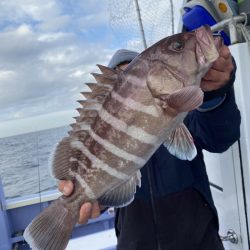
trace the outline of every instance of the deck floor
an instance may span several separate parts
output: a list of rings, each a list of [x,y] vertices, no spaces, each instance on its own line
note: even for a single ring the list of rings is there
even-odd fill
[[[71,239],[66,249],[67,250],[80,250],[78,249],[85,250],[115,250],[116,248],[116,244],[117,242],[114,229],[110,229],[99,232],[91,234],[77,238]],[[27,244],[23,244],[19,243],[16,247],[13,247],[13,249],[20,250],[30,250],[30,248]]]

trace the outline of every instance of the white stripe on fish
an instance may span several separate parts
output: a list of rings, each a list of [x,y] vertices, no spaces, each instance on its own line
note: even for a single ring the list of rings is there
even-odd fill
[[[87,171],[88,169],[85,164],[84,165],[81,161],[74,157],[71,157],[70,160],[70,162],[77,162],[77,164],[79,164],[81,168]]]
[[[95,134],[93,130],[89,130],[89,135],[97,142],[101,145],[108,151],[112,154],[113,154],[127,161],[131,161],[139,165],[144,165],[146,162],[146,160],[135,155],[129,153],[123,150],[112,144],[108,141],[103,139],[96,134]]]
[[[142,81],[141,77],[139,77],[135,75],[130,75],[128,76],[127,77],[127,82],[131,84],[132,85],[139,87],[144,88],[147,86],[146,81]]]
[[[129,97],[125,98],[121,96],[117,93],[113,91],[111,94],[112,98],[113,98],[131,109],[131,110],[140,111],[140,112],[148,114],[155,117],[159,117],[159,113],[156,107],[152,105],[145,105],[130,98]]]
[[[91,126],[88,124],[85,123],[87,122],[84,122],[76,124],[79,125],[80,130],[90,130]]]
[[[93,191],[90,187],[85,181],[78,173],[73,171],[70,168],[69,171],[69,175],[70,175],[75,178],[76,178],[76,179],[84,190],[85,194],[91,199],[95,199],[97,198]]]
[[[99,115],[102,120],[109,124],[114,128],[117,130],[121,131],[134,138],[140,141],[141,142],[154,145],[159,141],[158,137],[148,133],[142,129],[134,126],[129,126],[124,122],[113,116],[109,113],[108,113],[104,108],[99,111]]]
[[[105,163],[99,159],[88,150],[83,143],[77,140],[73,140],[71,143],[71,147],[79,150],[87,157],[88,157],[91,162],[93,167],[98,168],[99,168],[109,174],[119,179],[126,180],[127,180],[131,177],[130,176],[119,171],[109,166]]]

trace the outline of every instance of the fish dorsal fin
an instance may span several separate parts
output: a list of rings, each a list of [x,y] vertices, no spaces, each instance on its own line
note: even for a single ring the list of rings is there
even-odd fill
[[[77,108],[76,110],[79,112],[80,116],[76,117],[76,123],[73,123],[69,125],[72,127],[72,132],[76,132],[84,130],[89,130],[91,125],[94,123],[95,119],[96,118],[98,114],[98,110],[90,108],[91,109],[81,108]],[[74,133],[70,133],[68,134],[73,135]]]
[[[90,109],[94,109],[96,110],[101,108],[101,103],[98,102],[94,100],[78,100],[77,102],[81,104],[82,108]]]
[[[68,130],[68,135],[71,137],[75,137],[79,139],[80,141],[84,141],[84,140],[88,134],[88,131],[86,130],[75,130],[77,131],[70,130],[69,132]]]
[[[166,140],[164,144],[164,145],[168,150],[171,154],[182,160],[188,160],[190,161],[194,159],[197,154],[197,152],[192,136],[186,127],[182,122],[171,134]]]
[[[98,93],[92,92],[81,92],[82,95],[87,99],[101,103],[103,103],[105,99],[109,92]]]
[[[96,110],[90,109],[78,108],[76,109],[79,113],[81,118],[82,117],[96,117],[98,115],[98,111]]]
[[[89,117],[77,116],[79,117],[74,117],[74,119],[75,119],[77,123],[81,123],[84,122],[90,125],[92,125],[94,122],[96,117]]]
[[[98,67],[103,74],[108,75],[117,75],[117,73],[114,69],[98,64],[97,65]]]
[[[93,124],[98,114],[98,112],[101,108],[103,103],[112,90],[118,78],[118,73],[114,70],[104,66],[98,65],[99,68],[103,74],[93,73],[91,74],[96,78],[97,83],[85,83],[90,88],[91,92],[80,92],[85,98],[85,100],[78,100],[82,107],[76,109],[79,113],[80,116],[76,118],[76,123],[71,125],[73,131],[68,134],[72,136],[76,133],[79,134],[79,131],[84,130],[89,130],[91,125]]]
[[[110,85],[105,84],[91,83],[86,83],[86,85],[90,88],[92,92],[96,92],[105,91],[110,92],[112,90],[112,86]]]
[[[104,206],[108,206],[121,207],[125,206],[129,204],[133,201],[137,186],[141,187],[141,175],[139,169],[129,180],[112,190],[107,192],[98,199],[99,203]]]
[[[117,81],[118,77],[117,75],[107,75],[95,73],[91,73],[93,77],[94,77],[97,82],[97,83],[102,84],[108,84],[114,86]]]

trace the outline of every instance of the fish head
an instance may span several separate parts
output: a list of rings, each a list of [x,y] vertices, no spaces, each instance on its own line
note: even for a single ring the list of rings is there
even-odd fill
[[[153,96],[156,97],[160,95],[169,95],[174,92],[188,86],[196,85],[199,86],[202,78],[212,65],[213,62],[217,59],[219,55],[218,51],[222,44],[219,40],[219,38],[214,39],[211,30],[208,26],[204,26],[192,32],[185,32],[173,35],[163,39],[149,48],[140,55],[142,59],[145,59],[149,64],[146,78],[147,84]]]

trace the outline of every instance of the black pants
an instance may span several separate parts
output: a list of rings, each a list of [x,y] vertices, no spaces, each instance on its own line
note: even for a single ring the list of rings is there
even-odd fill
[[[117,250],[225,250],[218,235],[218,227],[216,217],[202,196],[195,189],[189,189],[182,192],[154,199],[153,207],[151,202],[137,199],[128,206],[117,210],[116,217],[116,230],[118,241]]]

